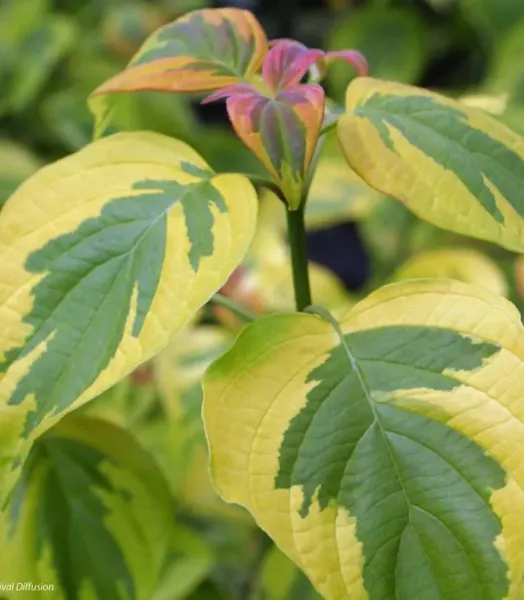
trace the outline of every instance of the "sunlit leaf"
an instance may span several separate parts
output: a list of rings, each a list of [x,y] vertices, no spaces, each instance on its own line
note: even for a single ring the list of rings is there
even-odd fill
[[[326,600],[376,600],[388,597],[476,600],[518,600],[522,595],[522,573],[524,562],[524,472],[520,453],[524,440],[524,407],[522,387],[524,368],[524,333],[518,311],[509,302],[480,287],[443,280],[405,282],[381,288],[353,308],[340,324],[340,332],[322,318],[309,314],[280,314],[266,317],[244,328],[232,349],[212,365],[204,379],[204,419],[211,451],[211,471],[222,498],[245,506],[285,553],[303,570]]]
[[[1,444],[0,478],[3,495],[9,491],[33,439],[69,411],[91,400],[158,352],[226,280],[245,255],[254,232],[257,207],[256,193],[248,180],[238,175],[215,175],[197,153],[181,142],[153,133],[127,133],[108,137],[37,173],[8,200],[0,216],[0,331],[0,380]]]
[[[154,463],[129,435],[122,430],[101,420],[75,417],[68,417],[35,443],[7,511],[6,527],[2,542],[2,573],[7,573],[16,581],[55,586],[50,597],[62,600],[81,600],[89,598],[110,598],[114,600],[150,600],[159,579],[173,532],[173,518],[169,491]],[[16,598],[21,592],[16,590],[7,598]]]
[[[512,251],[524,250],[524,198],[522,194],[524,183],[524,140],[490,115],[440,95],[418,88],[367,78],[359,78],[349,86],[347,94],[347,112],[338,123],[339,139],[349,164],[369,185],[401,201],[418,216],[444,229],[494,242]]]

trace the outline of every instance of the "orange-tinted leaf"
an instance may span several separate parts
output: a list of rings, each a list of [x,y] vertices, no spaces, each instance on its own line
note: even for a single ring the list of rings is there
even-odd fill
[[[249,78],[259,70],[268,48],[267,37],[252,12],[234,8],[194,10],[160,29],[147,40],[126,69],[95,90],[94,95],[120,92],[145,90],[194,93],[214,90],[235,83],[244,78]]]
[[[297,209],[300,203],[304,181],[317,143],[324,112],[324,93],[321,87],[313,84],[288,88],[278,93],[274,98],[262,95],[254,91],[232,96],[227,101],[228,114],[238,136],[261,161],[282,191],[291,209]]]

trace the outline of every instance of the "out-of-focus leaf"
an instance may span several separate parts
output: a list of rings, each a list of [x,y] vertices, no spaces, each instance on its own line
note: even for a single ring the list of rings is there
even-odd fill
[[[109,48],[115,53],[128,59],[138,50],[140,46],[149,35],[165,23],[167,15],[159,6],[142,1],[129,0],[124,3],[109,7],[102,24],[104,39]]]
[[[366,218],[383,198],[381,194],[369,186],[353,171],[349,168],[338,146],[336,151],[327,151],[320,159],[313,178],[306,207],[306,225],[309,230],[337,224],[346,221],[357,221]]]
[[[369,6],[351,12],[335,29],[328,42],[328,50],[341,50],[347,48],[355,48],[364,54],[369,64],[370,74],[375,77],[410,83],[417,81],[428,58],[428,34],[415,12],[396,8],[380,8]],[[346,64],[336,63],[329,68],[328,81],[334,98],[343,101],[346,88],[353,74]]]
[[[170,453],[166,461],[160,458],[161,464],[165,464],[169,472],[168,476],[173,490],[177,497],[190,512],[249,522],[244,511],[226,504],[217,496],[209,477],[207,448],[201,416],[202,395],[201,380],[208,365],[230,347],[232,340],[231,334],[224,329],[216,326],[188,326],[173,337],[170,343],[154,360],[154,371],[155,381],[166,411],[168,423],[163,435],[171,438],[164,446],[164,452]]]
[[[418,219],[405,207],[393,199],[385,197],[361,223],[360,226],[367,248],[374,259],[379,263],[387,265],[393,265],[410,253],[410,240],[409,233]]]
[[[8,508],[6,528],[3,533],[1,573],[10,575],[14,581],[28,581],[56,586],[52,598],[67,600],[94,598],[150,600],[157,585],[173,533],[173,517],[169,490],[155,464],[127,432],[101,420],[70,416],[44,435],[35,445]],[[15,590],[8,598],[17,598],[20,593]]]
[[[38,27],[50,12],[52,0],[3,0],[0,6],[0,40],[4,43],[13,48],[15,47],[34,30]]]
[[[17,51],[16,60],[6,93],[6,109],[14,111],[22,111],[33,102],[57,64],[71,48],[75,40],[76,28],[73,21],[60,15],[56,15],[46,20],[28,33]]]
[[[498,43],[503,40],[505,35],[511,30],[514,25],[524,18],[524,3],[520,0],[459,0],[459,6],[464,15],[481,36],[484,41],[489,44]]]
[[[265,600],[322,600],[322,596],[317,592],[304,574],[277,546],[273,546],[267,554],[262,566],[261,585]]]
[[[264,191],[261,196],[257,231],[247,256],[242,266],[236,271],[223,289],[224,293],[259,314],[277,311],[290,311],[294,309],[295,302],[290,263],[289,249],[285,239],[284,208],[276,196],[268,191]],[[344,314],[355,301],[346,290],[342,282],[328,269],[315,263],[310,263],[309,270],[313,299],[315,303],[327,307],[335,314]],[[227,309],[217,306],[214,311],[222,322],[237,329],[242,323]]]
[[[205,539],[195,532],[187,527],[177,526],[172,538],[171,547],[163,571],[160,582],[153,595],[151,600],[184,600],[200,585],[209,574],[215,562],[213,551]]]
[[[478,251],[470,248],[451,247],[428,251],[417,255],[398,269],[393,278],[394,282],[407,279],[426,278],[448,278],[482,286],[501,296],[505,296],[508,292],[507,283],[502,272],[495,262],[485,255]]]
[[[487,89],[497,92],[509,95],[511,101],[524,103],[524,64],[521,58],[524,56],[524,8],[523,11],[523,18],[500,41],[497,45],[491,62],[486,84]]]
[[[5,140],[0,140],[0,207],[24,180],[33,174],[41,165],[40,161],[27,149],[13,142]]]

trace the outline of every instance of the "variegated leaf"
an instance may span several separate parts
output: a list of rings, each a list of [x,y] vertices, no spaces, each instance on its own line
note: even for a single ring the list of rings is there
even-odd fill
[[[253,76],[258,70],[267,51],[268,43],[264,32],[253,14],[249,11],[233,8],[207,9],[194,11],[161,28],[146,41],[125,70],[112,78],[97,89],[93,95],[144,90],[176,92],[198,92],[214,90]]]
[[[351,167],[371,186],[400,200],[418,216],[444,229],[494,242],[514,251],[524,251],[524,139],[484,112],[422,89],[368,78],[359,78],[348,87],[346,100],[348,112],[339,121],[339,139]]]
[[[32,592],[36,597],[57,600],[87,600],[94,599],[129,600],[150,600],[157,586],[173,533],[174,525],[169,490],[153,461],[124,430],[101,420],[70,416],[47,433],[35,443],[7,510],[0,554],[1,573],[14,581],[44,586],[41,593]],[[15,588],[6,597],[16,599],[23,593]]]
[[[277,93],[275,97],[266,96],[251,90],[231,96],[227,101],[228,114],[238,136],[255,155],[259,158],[282,191],[291,209],[296,209],[300,204],[307,174],[317,144],[324,113],[324,93],[321,87],[315,83],[287,88]]]
[[[524,442],[524,333],[518,311],[509,302],[483,289],[455,281],[409,281],[384,287],[354,307],[337,328],[313,314],[280,314],[266,317],[245,328],[230,351],[213,364],[204,379],[204,419],[211,451],[211,469],[216,486],[225,500],[244,505],[291,559],[305,572],[326,600],[383,600],[390,598],[426,600],[520,600],[524,591],[524,474],[521,453]]]
[[[65,413],[95,397],[163,348],[171,337],[227,279],[245,255],[254,232],[257,206],[256,193],[247,179],[237,175],[215,175],[198,155],[185,144],[161,135],[149,133],[125,133],[97,141],[80,152],[38,172],[9,199],[0,216],[0,398],[0,485],[4,496],[15,480],[21,463],[35,437],[45,431]]]

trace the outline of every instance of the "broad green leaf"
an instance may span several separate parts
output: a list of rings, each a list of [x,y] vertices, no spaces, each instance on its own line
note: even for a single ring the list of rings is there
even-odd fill
[[[251,12],[233,8],[196,10],[159,29],[147,40],[132,60],[128,68],[95,90],[94,95],[126,91],[149,90],[176,92],[198,92],[215,90],[251,77],[258,71],[268,47],[266,37],[260,25]]]
[[[0,380],[1,444],[0,477],[2,494],[6,494],[16,478],[19,467],[34,438],[46,430],[64,414],[94,398],[158,352],[226,280],[245,255],[255,230],[257,197],[249,181],[238,175],[215,175],[197,153],[183,143],[154,133],[122,133],[93,143],[81,151],[42,170],[21,186],[6,204],[0,216]]]
[[[459,0],[459,6],[464,15],[487,43],[499,43],[515,24],[524,18],[524,5],[521,0]]]
[[[125,431],[101,420],[69,416],[35,443],[7,510],[2,543],[2,573],[17,581],[55,586],[50,597],[56,600],[110,599],[115,600],[150,600],[158,583],[173,532],[173,518],[169,491],[155,464]],[[15,590],[8,598],[18,598],[21,594]]]
[[[428,600],[515,600],[522,599],[524,558],[524,471],[521,457],[524,440],[524,409],[522,383],[524,368],[524,333],[518,312],[512,304],[484,289],[448,280],[418,280],[383,287],[350,310],[337,332],[329,322],[311,314],[281,314],[266,317],[244,328],[232,349],[210,367],[204,379],[204,420],[211,452],[211,473],[222,498],[246,507],[286,554],[303,570],[326,600],[382,600],[389,598]]]
[[[0,140],[0,207],[24,180],[35,172],[40,166],[40,161],[27,149],[22,146],[7,140]]]
[[[423,24],[417,16],[415,12],[396,8],[378,8],[373,5],[355,11],[351,11],[346,18],[339,22],[328,42],[328,50],[342,50],[348,48],[356,48],[365,56],[369,64],[371,76],[409,83],[416,83],[428,58],[429,49],[427,40],[428,36]],[[354,73],[344,64],[336,63],[329,70],[329,84],[335,98],[343,100],[346,87]]]
[[[316,592],[307,578],[287,556],[277,547],[273,546],[266,556],[262,565],[261,580],[261,586],[265,600],[321,600],[322,597]]]
[[[367,78],[358,78],[347,88],[347,112],[339,122],[338,131],[340,141],[349,164],[369,185],[401,201],[418,216],[441,228],[493,242],[513,251],[524,251],[524,199],[522,192],[524,181],[524,139],[488,114],[437,94],[418,88]]]
[[[495,262],[487,256],[474,249],[462,247],[451,247],[447,248],[441,248],[420,253],[398,269],[393,278],[396,281],[420,278],[449,278],[485,287],[494,293],[504,297],[507,293],[507,283],[501,270]]]

